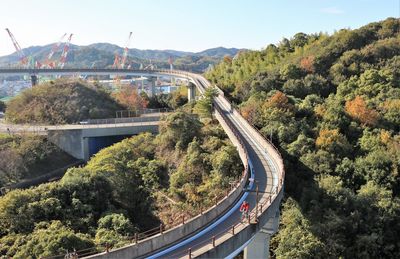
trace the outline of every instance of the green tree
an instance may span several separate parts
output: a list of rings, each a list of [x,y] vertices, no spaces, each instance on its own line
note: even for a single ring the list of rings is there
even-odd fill
[[[212,116],[212,108],[213,100],[218,94],[218,92],[216,88],[212,87],[208,88],[207,88],[204,94],[204,97],[197,101],[194,107],[194,112],[205,118],[211,118]]]

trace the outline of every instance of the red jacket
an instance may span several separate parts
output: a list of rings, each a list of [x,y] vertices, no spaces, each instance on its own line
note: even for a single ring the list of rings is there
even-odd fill
[[[249,203],[245,202],[247,203],[242,203],[240,207],[240,211],[245,211],[246,213],[249,209]]]

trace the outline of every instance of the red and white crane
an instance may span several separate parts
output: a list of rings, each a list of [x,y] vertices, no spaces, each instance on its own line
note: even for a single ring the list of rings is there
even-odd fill
[[[25,66],[28,64],[28,59],[24,53],[18,42],[16,40],[14,36],[8,28],[4,29],[6,30],[10,37],[18,55],[20,59],[20,63]]]
[[[63,51],[60,58],[59,65],[60,68],[63,68],[66,62],[67,56],[68,56],[69,48],[69,47],[73,34],[71,33],[69,37],[64,46]]]
[[[45,66],[49,68],[54,68],[56,66],[55,62],[52,62],[51,60],[54,54],[55,53],[57,52],[67,34],[66,32],[59,40],[58,42],[54,44],[51,50],[51,51],[47,57],[44,63]]]
[[[129,47],[131,40],[132,32],[130,32],[126,43],[125,46],[124,51],[121,62],[121,69],[124,69],[125,68],[125,64],[127,57],[129,49]]]
[[[114,62],[112,67],[115,68],[124,69],[128,54],[130,42],[131,42],[132,32],[130,32],[124,48],[124,51],[122,57],[117,53],[115,53],[115,55]]]

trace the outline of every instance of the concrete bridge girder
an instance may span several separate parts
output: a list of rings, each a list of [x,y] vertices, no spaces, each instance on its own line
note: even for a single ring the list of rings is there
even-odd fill
[[[127,126],[115,124],[116,125],[107,125],[107,127],[103,126],[96,128],[68,129],[56,129],[48,130],[48,139],[64,151],[74,157],[78,159],[88,161],[91,155],[89,151],[89,142],[90,138],[106,137],[110,136],[129,136],[136,135],[143,132],[149,132],[154,134],[158,134],[158,122],[154,122],[141,125],[137,125]]]

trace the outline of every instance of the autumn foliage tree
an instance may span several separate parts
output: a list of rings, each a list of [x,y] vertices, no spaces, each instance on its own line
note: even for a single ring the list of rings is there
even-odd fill
[[[314,64],[314,60],[315,58],[312,54],[311,56],[305,57],[301,59],[300,63],[300,67],[304,70],[310,73],[314,73],[315,71]]]
[[[361,122],[362,124],[367,125],[376,125],[379,115],[376,111],[367,107],[366,103],[362,97],[358,96],[357,95],[354,99],[346,102],[345,107],[346,112],[353,118]]]
[[[127,108],[131,110],[136,110],[146,108],[148,104],[148,100],[141,96],[136,89],[130,86],[124,86],[122,87],[121,87],[120,91],[114,94],[115,99],[121,104]]]

